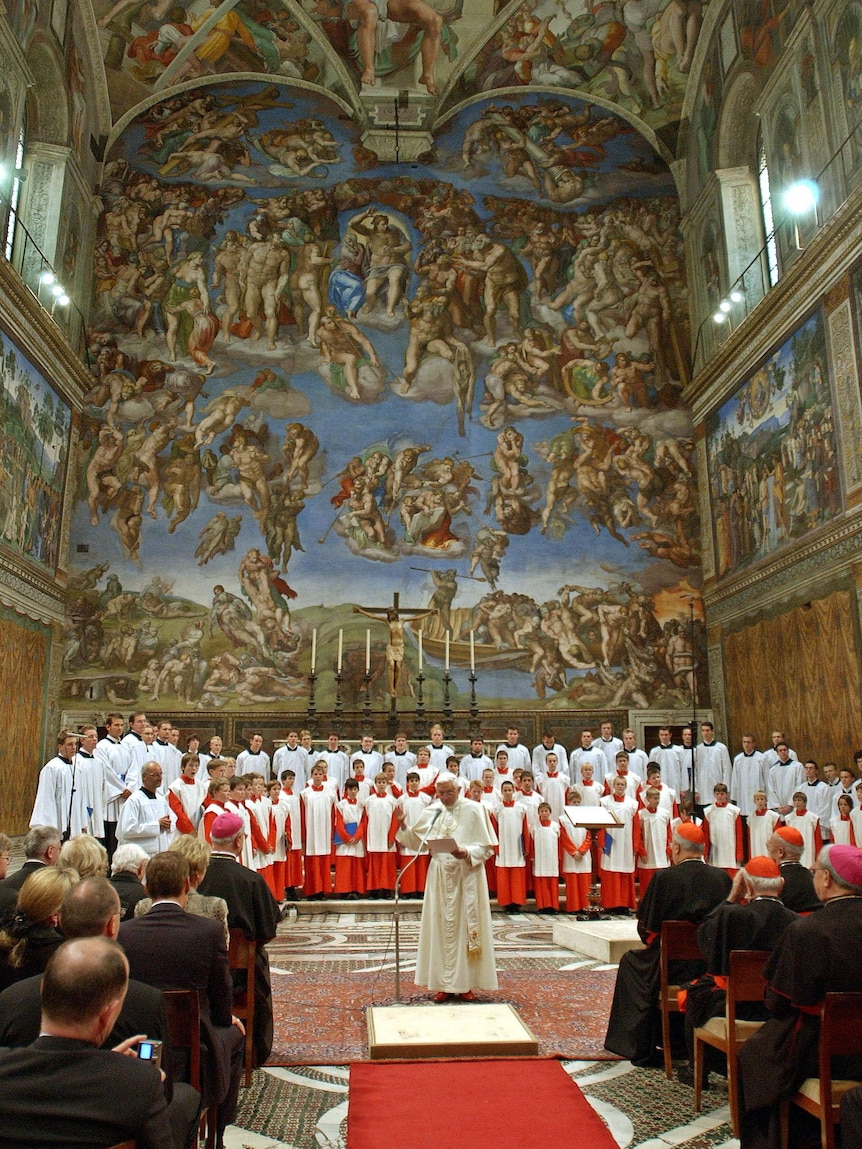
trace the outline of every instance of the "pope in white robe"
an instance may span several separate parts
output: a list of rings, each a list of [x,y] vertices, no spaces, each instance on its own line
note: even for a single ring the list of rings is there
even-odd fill
[[[453,838],[458,847],[450,853],[440,852],[431,856],[420,927],[415,984],[434,990],[435,1000],[441,1001],[455,993],[470,1001],[474,989],[497,989],[497,981],[490,904],[484,864],[493,853],[497,840],[486,811],[481,804],[462,797],[454,778],[445,778],[436,785],[437,800],[409,828],[401,812],[398,840],[411,849],[418,849],[422,840]]]

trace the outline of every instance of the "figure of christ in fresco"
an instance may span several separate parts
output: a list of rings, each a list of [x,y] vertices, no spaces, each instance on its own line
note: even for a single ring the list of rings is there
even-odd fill
[[[381,612],[354,606],[353,612],[364,616],[376,622],[385,622],[388,629],[388,639],[386,649],[387,673],[387,689],[394,704],[404,668],[405,651],[404,630],[404,623],[398,611],[394,609],[386,610],[381,618]],[[438,613],[434,608],[423,612],[411,612],[409,621],[414,624]],[[407,687],[412,697],[413,690],[408,674],[407,679]]]
[[[419,80],[431,95],[437,95],[435,70],[441,44],[442,17],[424,0],[349,0],[345,10],[348,18],[355,23],[358,50],[362,67],[361,84],[372,86],[376,83],[375,57],[382,46],[395,43],[404,36],[404,30],[396,25],[416,26],[422,33],[420,48],[422,70]]]
[[[362,314],[368,314],[373,310],[377,292],[386,284],[386,314],[388,318],[395,318],[395,309],[403,298],[409,274],[408,262],[411,251],[411,244],[402,231],[390,222],[389,218],[371,204],[364,214],[351,222],[351,228],[366,240],[369,256],[365,282],[365,302],[362,309]]]
[[[335,364],[340,368],[344,379],[344,391],[350,397],[357,400],[361,398],[359,387],[359,365],[363,359],[369,362],[375,369],[380,369],[381,365],[373,346],[363,333],[352,323],[345,319],[340,318],[334,307],[327,307],[318,330],[318,340],[323,364]]]

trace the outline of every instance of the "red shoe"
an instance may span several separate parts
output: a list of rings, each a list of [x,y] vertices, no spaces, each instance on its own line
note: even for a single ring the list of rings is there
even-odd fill
[[[433,994],[432,1000],[436,1003],[443,1003],[451,999],[451,995],[444,991],[438,991]]]
[[[465,992],[458,995],[461,1001],[466,1002],[471,1002],[475,1000],[475,995],[474,991],[470,990],[470,991]]]

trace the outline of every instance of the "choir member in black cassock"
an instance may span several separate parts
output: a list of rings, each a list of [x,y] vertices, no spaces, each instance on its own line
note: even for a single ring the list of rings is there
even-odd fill
[[[754,857],[737,873],[727,900],[720,904],[705,918],[698,930],[697,939],[708,972],[687,988],[684,1023],[690,1065],[680,1068],[678,1076],[681,1083],[693,1085],[693,1029],[704,1025],[711,1018],[724,1015],[726,1007],[726,980],[729,974],[730,953],[735,950],[774,950],[786,928],[799,918],[779,900],[783,885],[779,865],[768,857]],[[762,1002],[749,1002],[738,1005],[737,1015],[741,1020],[762,1021],[770,1016]],[[720,1065],[724,1059],[709,1046],[704,1046],[705,1080],[712,1062]]]
[[[656,1051],[660,1033],[658,1002],[660,975],[660,936],[663,923],[669,920],[686,920],[698,923],[728,895],[732,881],[725,871],[706,865],[703,860],[705,841],[702,829],[692,823],[682,823],[675,829],[672,845],[672,866],[658,872],[652,880],[638,910],[638,931],[646,946],[644,950],[627,952],[620,962],[605,1043],[606,1049],[641,1065],[660,1064]],[[676,985],[695,979],[705,972],[704,962],[672,962],[670,973]]]
[[[264,1064],[272,1049],[274,1030],[269,964],[265,944],[275,936],[280,918],[280,909],[263,879],[258,873],[242,865],[239,860],[242,852],[243,829],[241,818],[231,813],[223,813],[213,821],[212,832],[213,853],[205,876],[198,889],[199,894],[223,898],[228,905],[228,928],[240,928],[247,938],[256,941],[254,1041],[254,1063],[256,1067]]]
[[[859,955],[862,950],[862,851],[851,845],[825,846],[816,859],[814,874],[815,890],[823,908],[817,913],[800,918],[786,929],[765,970],[767,985],[764,1001],[772,1016],[740,1049],[740,1137],[742,1149],[776,1149],[780,1144],[780,1099],[791,1095],[805,1078],[818,1075],[819,1009],[827,992],[857,992],[859,988]],[[857,1058],[834,1058],[833,1075],[845,1079],[862,1079],[862,1062]],[[792,1121],[801,1112],[791,1106]]]

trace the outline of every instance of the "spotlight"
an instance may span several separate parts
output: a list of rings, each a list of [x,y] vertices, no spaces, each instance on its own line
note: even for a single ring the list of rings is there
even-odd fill
[[[785,206],[789,212],[795,215],[803,215],[813,210],[816,206],[819,199],[819,188],[815,181],[806,179],[794,182],[786,190],[783,197]]]
[[[62,285],[56,282],[51,288],[51,292],[54,296],[58,298],[64,294],[64,289]]]
[[[716,324],[723,324],[726,320],[727,317],[724,311],[719,310],[714,313],[712,318]]]
[[[40,282],[46,286],[55,283],[56,277],[52,271],[43,271],[40,276]]]
[[[737,304],[743,301],[744,297],[742,292],[738,290],[735,290],[730,293],[729,299],[730,297],[731,302]]]
[[[66,307],[70,302],[70,298],[65,292],[57,297],[57,303],[61,306]]]
[[[720,311],[726,314],[731,311],[731,303],[726,300],[722,300],[719,306]]]

